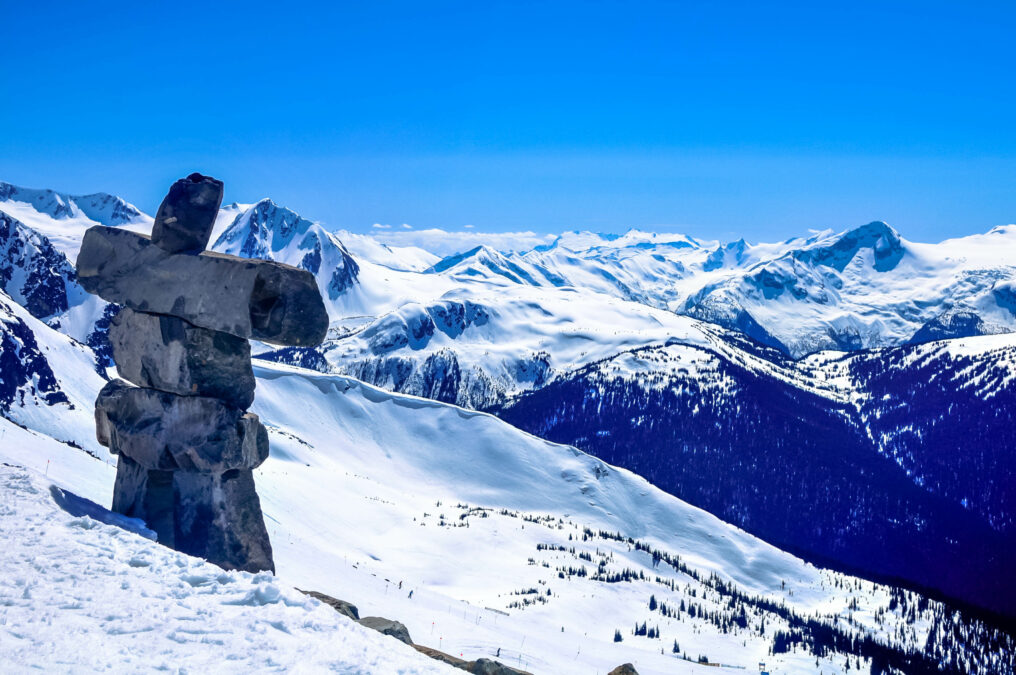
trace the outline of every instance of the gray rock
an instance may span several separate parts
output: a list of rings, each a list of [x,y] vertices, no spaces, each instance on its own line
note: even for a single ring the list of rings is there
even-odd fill
[[[626,663],[621,665],[610,671],[609,675],[638,675],[638,674],[632,663]]]
[[[106,439],[112,452],[127,456],[146,469],[193,472],[220,472],[232,469],[252,469],[264,462],[268,455],[268,439],[266,430],[253,413],[246,413],[217,399],[198,396],[183,396],[132,386],[121,380],[114,380],[101,389],[96,403],[97,435],[100,442]]]
[[[109,337],[118,374],[133,384],[182,395],[194,395],[218,398],[240,409],[247,409],[254,400],[255,380],[251,365],[249,344],[247,340],[225,333],[197,327],[175,317],[137,312],[125,307],[111,322]]]
[[[174,523],[173,472],[146,469],[125,455],[121,455],[118,459],[112,506],[113,511],[143,520],[150,529],[156,532],[159,542],[174,548],[175,530]]]
[[[252,260],[210,252],[193,255],[172,255],[152,243],[150,238],[130,231],[94,225],[86,231],[77,261],[78,281],[86,291],[138,311],[175,316],[199,327],[276,344],[300,346],[312,346],[322,343],[327,331],[328,316],[314,278],[309,272],[271,261]]]
[[[197,254],[206,249],[223,196],[223,182],[195,173],[174,183],[160,206],[155,219],[152,234],[152,241],[161,248],[171,253]]]
[[[96,406],[94,412],[94,417],[96,424],[96,437],[99,444],[105,447],[110,448],[111,452],[115,452],[111,446],[111,431],[109,418],[104,409]]]
[[[519,675],[525,672],[512,668],[493,660],[485,658],[481,658],[469,663],[468,672],[478,675]]]
[[[224,568],[251,571],[274,570],[272,551],[254,484],[252,472],[248,469],[235,469],[219,473],[200,473],[146,469],[126,455],[120,455],[118,462],[113,504],[113,510],[145,521],[148,527],[156,532],[160,543],[188,554],[203,558]]]
[[[174,520],[175,530],[173,546],[176,550],[208,560],[226,569],[236,569],[248,571],[274,570],[272,551],[251,469],[233,469],[219,474],[173,472]]]
[[[355,621],[359,621],[359,613],[356,606],[346,601],[334,598],[325,594],[315,591],[309,591],[301,590],[301,592],[322,602],[328,605],[341,614]]]
[[[526,671],[514,669],[491,659],[481,658],[474,661],[468,661],[427,646],[412,644],[415,649],[433,659],[450,665],[461,670],[478,675],[532,675]]]
[[[408,630],[405,625],[399,622],[381,617],[366,617],[359,620],[359,623],[364,626],[393,637],[409,645],[413,644]]]

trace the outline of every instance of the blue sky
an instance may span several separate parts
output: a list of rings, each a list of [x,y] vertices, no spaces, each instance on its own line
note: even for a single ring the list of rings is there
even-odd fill
[[[481,231],[586,229],[620,232],[630,227],[684,231],[703,238],[777,240],[814,228],[844,228],[881,218],[915,240],[936,240],[1016,221],[1016,3],[498,3],[252,3],[160,6],[156,3],[11,2],[3,5],[4,76],[0,79],[0,180],[79,193],[110,190],[153,212],[171,180],[197,169],[225,180],[228,201],[251,201],[266,196],[333,227],[368,232],[373,223]]]

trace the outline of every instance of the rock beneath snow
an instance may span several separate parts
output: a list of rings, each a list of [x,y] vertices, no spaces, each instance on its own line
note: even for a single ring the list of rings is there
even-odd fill
[[[476,675],[528,675],[526,672],[512,668],[493,660],[485,658],[481,658],[469,663],[469,667],[465,670]]]
[[[982,335],[990,332],[981,317],[974,312],[963,310],[951,310],[942,313],[924,324],[907,343],[916,344],[933,341]]]
[[[237,408],[246,409],[253,402],[255,383],[250,357],[250,347],[247,340],[225,333],[197,327],[175,317],[137,312],[126,307],[111,322],[109,337],[119,375],[133,384],[182,395],[194,395],[218,398]]]
[[[301,590],[301,592],[322,602],[328,605],[341,614],[355,621],[360,619],[358,610],[356,606],[346,601],[337,599],[322,593],[315,591],[307,591]]]
[[[85,232],[77,262],[78,281],[86,291],[138,311],[171,315],[203,328],[282,345],[313,346],[323,341],[327,331],[328,317],[313,275],[306,271],[271,261],[259,261],[206,252],[198,255],[174,255],[153,244],[149,237],[122,229],[94,226]]]
[[[127,516],[144,520],[147,526],[156,532],[159,542],[176,550],[203,558],[224,568],[255,572],[274,569],[272,551],[250,469],[235,469],[219,473],[202,473],[148,469],[122,454],[118,461],[113,510]]]
[[[427,646],[412,644],[415,649],[435,660],[448,664],[466,672],[478,675],[533,675],[527,671],[515,669],[487,658],[481,658],[474,661],[468,661]]]
[[[97,438],[115,454],[125,455],[146,469],[154,470],[198,472],[220,472],[232,469],[252,469],[264,462],[268,455],[268,438],[266,430],[254,413],[246,413],[217,399],[199,396],[183,396],[132,386],[121,380],[113,380],[100,391],[96,404]]]
[[[638,675],[638,673],[634,667],[631,663],[626,663],[611,670],[607,675]]]
[[[393,637],[407,644],[412,645],[413,643],[408,630],[406,626],[400,622],[380,617],[365,617],[359,620],[359,623],[364,626]]]
[[[206,248],[223,196],[223,183],[213,178],[195,173],[174,183],[160,206],[153,225],[152,242],[169,253],[198,254]]]

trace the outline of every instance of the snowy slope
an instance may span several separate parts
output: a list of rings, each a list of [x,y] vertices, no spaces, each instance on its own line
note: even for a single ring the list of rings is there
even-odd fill
[[[0,291],[0,414],[9,419],[61,441],[71,441],[95,456],[108,457],[107,451],[95,441],[92,414],[96,392],[105,383],[95,370],[95,354],[85,346],[48,327]]]
[[[5,545],[0,549],[0,598],[0,650],[5,672],[49,671],[74,672],[149,672],[159,670],[240,673],[279,671],[422,674],[459,672],[421,655],[408,646],[359,625],[268,574],[232,573],[161,546],[148,539],[142,522],[112,514],[75,493],[81,488],[61,489],[33,471],[7,464],[0,466],[0,531]],[[3,422],[4,434],[28,436],[26,432]],[[37,442],[26,437],[4,442]]]
[[[814,560],[884,578],[902,579],[999,612],[1011,612],[1016,600],[1009,570],[1013,564],[1016,459],[1011,453],[1012,413],[1016,400],[1016,336],[985,336],[856,353],[824,352],[799,362],[752,344],[737,335],[703,327],[715,339],[705,345],[672,340],[619,353],[553,379],[543,387],[521,394],[494,410],[503,419],[541,437],[576,446],[608,462],[634,470],[658,486],[770,541]]]
[[[355,258],[397,270],[410,271],[423,271],[440,261],[440,257],[419,247],[411,246],[389,246],[368,235],[359,234],[343,230],[339,230],[334,233],[340,239]]]

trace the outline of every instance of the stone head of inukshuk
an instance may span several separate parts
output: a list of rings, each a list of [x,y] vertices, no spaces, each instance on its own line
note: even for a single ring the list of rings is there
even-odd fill
[[[254,399],[255,380],[251,364],[249,338],[280,345],[313,346],[323,341],[329,323],[322,298],[311,273],[284,264],[205,252],[224,192],[220,181],[194,173],[173,185],[157,213],[151,237],[112,227],[96,226],[86,231],[77,262],[78,282],[89,292],[123,306],[108,330],[114,361],[121,379],[109,382],[98,395],[95,414],[98,440],[119,456],[112,509],[144,520],[163,544],[230,569],[274,570],[272,552],[251,471],[265,461],[269,452],[267,431],[254,413],[245,412]]]

